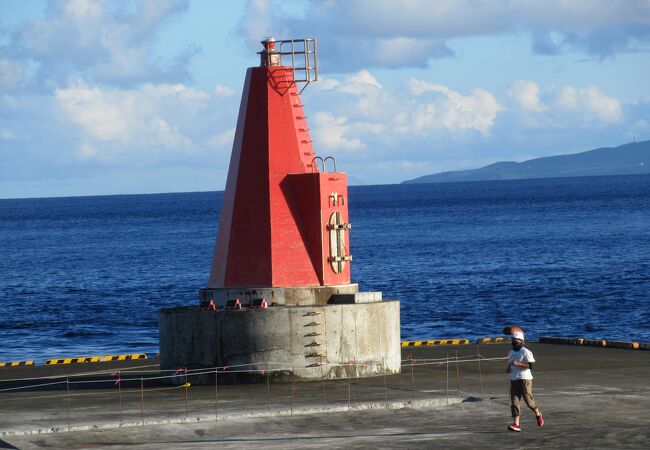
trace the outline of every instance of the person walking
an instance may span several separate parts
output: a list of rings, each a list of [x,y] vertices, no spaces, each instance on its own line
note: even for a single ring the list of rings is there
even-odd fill
[[[536,403],[532,393],[532,386],[533,378],[532,371],[535,360],[532,352],[528,349],[524,347],[525,340],[523,330],[518,327],[511,327],[510,330],[512,341],[512,350],[509,351],[507,372],[509,376],[510,382],[511,411],[513,419],[513,423],[507,427],[510,431],[519,432],[522,430],[520,423],[520,401],[522,397],[529,408],[535,413],[538,426],[544,426],[544,420],[540,409]]]

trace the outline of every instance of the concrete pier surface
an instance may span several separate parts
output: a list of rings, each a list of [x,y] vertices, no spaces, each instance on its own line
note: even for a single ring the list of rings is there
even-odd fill
[[[534,392],[545,418],[545,426],[539,429],[530,410],[522,409],[522,433],[507,432],[510,415],[508,388],[503,357],[510,348],[505,344],[402,348],[402,374],[366,379],[326,380],[298,383],[274,382],[263,373],[260,384],[181,387],[165,385],[146,378],[157,375],[156,360],[57,367],[0,368],[0,448],[176,448],[430,448],[440,446],[451,448],[646,448],[650,438],[650,352],[646,351],[529,343],[536,358]],[[92,371],[103,372],[65,379],[40,378]],[[122,380],[120,393],[109,375],[119,367]],[[41,386],[27,390],[5,391],[25,384]],[[26,377],[38,378],[30,381],[6,381]],[[146,380],[141,391],[139,378]]]

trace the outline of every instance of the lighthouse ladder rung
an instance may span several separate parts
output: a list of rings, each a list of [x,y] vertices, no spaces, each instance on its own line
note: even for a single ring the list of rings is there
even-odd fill
[[[304,337],[314,337],[323,335],[323,333],[319,332],[311,332],[309,333],[304,335]]]
[[[304,346],[307,347],[317,347],[323,345],[323,343],[322,342],[312,341],[312,342]]]
[[[322,322],[318,322],[314,321],[314,322],[309,323],[304,326],[307,327],[322,325],[324,323]]]
[[[301,143],[306,143],[304,144],[308,143],[312,143],[314,141],[310,140],[301,140]]]
[[[321,315],[322,313],[323,312],[315,311],[310,311],[303,315],[307,317],[309,316],[312,316]]]
[[[305,132],[309,131],[309,128],[299,128],[298,131],[301,132]]]
[[[302,120],[307,118],[307,116],[296,116],[295,118],[299,120]]]
[[[313,363],[306,366],[308,368],[319,367],[323,365],[324,364],[320,363],[316,362],[318,363]]]
[[[326,356],[325,353],[321,352],[314,352],[305,355],[306,358],[315,358],[322,357]]]
[[[302,107],[300,108],[304,107],[304,104],[296,104],[292,106],[295,107]]]

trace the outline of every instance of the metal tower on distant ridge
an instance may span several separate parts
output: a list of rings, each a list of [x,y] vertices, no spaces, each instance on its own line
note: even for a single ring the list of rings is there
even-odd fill
[[[316,156],[300,94],[308,84],[318,80],[317,44],[315,39],[276,41],[269,37],[261,42],[260,65],[247,70],[208,285],[199,292],[201,307],[162,310],[160,323],[161,368],[180,367],[204,368],[222,365],[268,368],[270,364],[286,364],[277,371],[306,379],[345,376],[366,376],[400,372],[399,301],[382,301],[382,292],[359,292],[357,284],[351,283],[347,175],[338,171],[335,158]]]

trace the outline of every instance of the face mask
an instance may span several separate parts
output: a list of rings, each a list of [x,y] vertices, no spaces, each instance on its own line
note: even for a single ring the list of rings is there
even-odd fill
[[[513,341],[512,346],[512,347],[515,351],[519,351],[524,346],[520,343],[514,343]]]

